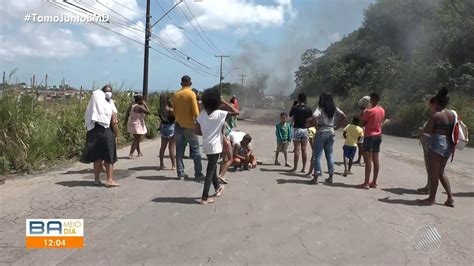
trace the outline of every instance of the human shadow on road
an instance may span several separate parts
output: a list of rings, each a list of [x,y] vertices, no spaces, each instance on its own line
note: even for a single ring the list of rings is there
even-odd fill
[[[168,203],[187,204],[199,204],[199,198],[185,197],[159,197],[154,199],[153,198],[152,202],[159,203]]]
[[[278,179],[276,180],[278,184],[299,184],[310,185],[308,180],[292,179]]]
[[[426,205],[425,205],[416,200],[397,199],[391,199],[388,197],[384,197],[386,198],[378,199],[378,201],[390,204],[398,204],[412,206],[428,206]]]
[[[158,170],[158,167],[156,166],[141,166],[137,167],[133,167],[127,169],[129,170],[134,171],[143,171],[154,170]]]
[[[135,178],[139,179],[153,181],[164,181],[173,180],[175,181],[179,179],[171,177],[163,176],[138,176]]]
[[[73,171],[69,171],[62,173],[63,175],[76,174],[87,174],[94,173],[94,169],[90,168],[86,168],[86,169],[77,170]]]
[[[343,183],[337,182],[339,183],[331,183],[323,182],[323,184],[327,186],[334,187],[349,188],[358,189],[358,185],[355,185]]]
[[[260,171],[265,172],[279,172],[288,173],[291,171],[288,169],[279,169],[263,168],[259,168]]]
[[[423,194],[414,189],[400,188],[385,188],[381,190],[399,195],[409,194],[413,194],[419,195]]]
[[[458,193],[453,193],[453,196],[456,197],[474,197],[474,192],[456,192]],[[442,192],[445,194],[446,194],[446,192]]]
[[[61,181],[54,184],[65,186],[68,187],[81,187],[92,186],[96,186],[94,183],[94,181],[78,180],[73,180],[69,181]]]

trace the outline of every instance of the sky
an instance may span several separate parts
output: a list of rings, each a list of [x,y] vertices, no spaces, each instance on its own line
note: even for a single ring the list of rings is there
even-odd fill
[[[151,0],[151,23],[161,19],[153,28],[149,64],[149,91],[177,90],[181,76],[186,74],[192,77],[194,87],[201,90],[219,83],[219,59],[214,56],[221,54],[231,56],[223,59],[224,82],[240,82],[240,74],[247,75],[247,82],[251,82],[253,75],[264,72],[282,82],[269,84],[270,90],[291,92],[294,88],[293,75],[298,66],[301,53],[308,48],[326,49],[331,43],[339,40],[362,25],[364,11],[374,0],[185,0],[163,18],[163,13],[176,4],[178,0]],[[117,88],[141,91],[143,84],[144,33],[146,0],[69,0],[74,6],[58,1],[52,4],[42,0],[0,0],[0,70],[5,71],[12,84],[16,80],[28,83],[34,73],[38,84],[44,81],[44,76],[48,73],[48,85],[59,84],[63,78],[73,87],[99,87],[110,82]],[[40,23],[40,16],[85,16],[92,13],[109,16],[109,23]],[[36,14],[36,22],[24,20],[26,14]]]

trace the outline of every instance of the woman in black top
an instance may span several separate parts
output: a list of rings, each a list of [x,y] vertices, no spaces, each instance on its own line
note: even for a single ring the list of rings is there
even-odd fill
[[[302,166],[301,173],[305,173],[305,168],[307,160],[307,154],[306,149],[308,141],[308,132],[306,124],[307,119],[312,117],[312,109],[306,106],[306,96],[303,92],[298,95],[298,103],[290,109],[289,115],[293,120],[293,130],[294,154],[294,166],[291,172],[295,172],[297,169],[300,153],[301,151],[302,157]]]
[[[175,119],[173,109],[169,98],[167,94],[161,94],[160,97],[160,107],[158,113],[159,117],[161,121],[160,131],[161,139],[161,146],[159,155],[160,157],[160,163],[159,170],[165,169],[164,164],[164,155],[166,148],[169,143],[169,153],[172,165],[172,170],[176,169],[176,142],[174,137]]]

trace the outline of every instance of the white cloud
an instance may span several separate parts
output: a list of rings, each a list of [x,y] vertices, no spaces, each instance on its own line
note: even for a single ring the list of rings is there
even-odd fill
[[[45,58],[49,57],[62,59],[61,58],[83,55],[88,51],[88,47],[77,39],[72,32],[68,29],[57,27],[52,28],[47,25],[34,25],[34,33],[31,33],[33,25],[24,25],[17,34],[8,36],[0,35],[0,56],[8,60],[12,60],[19,57],[28,57]]]
[[[168,24],[159,32],[158,37],[162,40],[172,48],[179,48],[183,46],[185,39],[182,29],[180,29],[174,25]]]
[[[249,27],[259,29],[274,26],[281,26],[285,21],[286,14],[290,17],[295,16],[296,12],[293,7],[291,0],[276,0],[274,5],[264,5],[258,4],[252,1],[244,0],[208,0],[201,2],[191,2],[187,3],[197,20],[204,29],[211,30],[225,30],[229,28],[235,28],[242,33],[242,28]],[[182,3],[181,8],[189,17],[191,17],[186,7]],[[192,27],[188,23],[187,28]]]

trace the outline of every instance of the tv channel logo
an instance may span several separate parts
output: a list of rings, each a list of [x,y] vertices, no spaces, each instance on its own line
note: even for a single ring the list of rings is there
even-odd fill
[[[83,219],[26,219],[26,248],[84,248],[84,223]]]

